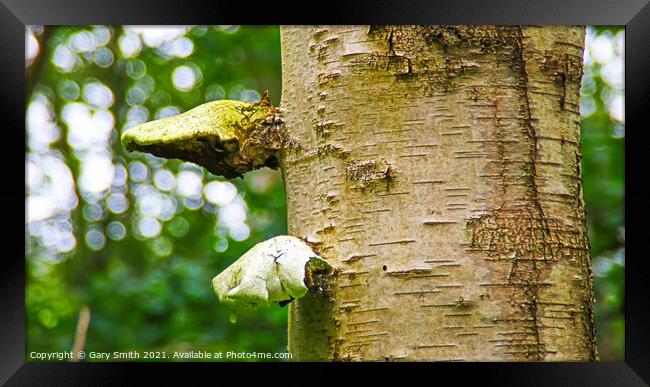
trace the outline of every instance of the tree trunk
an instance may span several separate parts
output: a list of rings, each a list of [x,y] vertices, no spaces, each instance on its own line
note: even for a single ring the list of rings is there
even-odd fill
[[[283,88],[281,109],[293,147],[282,154],[288,202],[289,234],[304,238],[337,270],[332,285],[326,292],[309,294],[290,305],[289,348],[296,360],[472,360],[535,361],[596,360],[590,261],[581,183],[579,143],[579,97],[585,29],[581,27],[457,26],[356,26],[352,27],[282,27]]]

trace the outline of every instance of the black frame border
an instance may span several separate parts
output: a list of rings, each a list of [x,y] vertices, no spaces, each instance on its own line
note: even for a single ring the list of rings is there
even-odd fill
[[[626,25],[625,69],[626,91],[626,193],[625,214],[626,222],[625,345],[625,362],[581,363],[413,363],[403,365],[303,363],[25,363],[25,262],[20,253],[25,251],[25,232],[8,219],[0,223],[0,234],[5,252],[0,271],[0,302],[2,314],[0,321],[0,383],[7,381],[7,385],[77,385],[81,384],[104,385],[127,384],[137,375],[168,383],[195,381],[195,375],[209,375],[215,381],[233,372],[247,379],[254,376],[287,384],[286,375],[300,368],[313,377],[296,379],[295,384],[326,382],[330,374],[333,383],[337,383],[334,372],[346,371],[346,381],[361,380],[361,370],[369,371],[383,379],[399,378],[404,381],[403,371],[423,371],[435,378],[450,377],[457,382],[478,376],[482,383],[504,385],[633,386],[650,384],[650,313],[649,288],[646,283],[650,270],[644,254],[644,225],[650,217],[650,184],[645,171],[645,118],[650,95],[650,8],[647,0],[518,0],[498,0],[484,1],[460,0],[395,2],[385,0],[354,2],[322,2],[319,11],[309,11],[303,6],[285,3],[250,4],[232,1],[135,0],[97,0],[85,2],[78,0],[0,0],[0,45],[3,55],[0,73],[0,122],[5,140],[2,155],[17,161],[23,157],[21,144],[25,144],[25,105],[24,30],[26,25],[39,24],[61,25],[118,24],[365,24],[546,24]],[[25,171],[5,161],[2,173],[9,181],[0,192],[0,199],[19,222],[24,198],[19,188]],[[384,367],[398,367],[401,372],[393,372]]]

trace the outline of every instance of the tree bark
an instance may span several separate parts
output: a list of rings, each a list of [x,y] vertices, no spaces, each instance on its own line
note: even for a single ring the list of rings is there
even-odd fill
[[[413,360],[596,361],[591,270],[581,182],[579,96],[584,38],[584,27],[454,26],[342,26],[336,27],[282,27],[283,88],[281,110],[293,146],[281,155],[288,201],[289,233],[306,239],[336,269],[331,287],[323,293],[314,292],[290,304],[289,349],[297,360]]]

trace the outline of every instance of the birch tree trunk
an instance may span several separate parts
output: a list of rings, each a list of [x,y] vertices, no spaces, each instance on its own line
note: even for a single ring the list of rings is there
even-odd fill
[[[282,162],[288,199],[289,233],[307,239],[336,270],[333,286],[323,295],[311,294],[290,304],[289,349],[297,360],[474,360],[535,361],[596,360],[590,259],[582,195],[579,144],[579,94],[585,31],[582,27],[456,26],[356,26],[352,27],[282,27],[283,88],[281,110],[294,146],[283,154]]]

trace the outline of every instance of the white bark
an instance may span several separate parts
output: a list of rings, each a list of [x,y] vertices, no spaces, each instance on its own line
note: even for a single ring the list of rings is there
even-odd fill
[[[283,86],[281,107],[289,135],[297,145],[286,151],[282,160],[288,200],[289,233],[315,242],[320,255],[337,269],[333,289],[325,295],[308,295],[290,306],[289,348],[296,360],[594,360],[597,356],[593,331],[591,277],[580,174],[578,105],[584,31],[583,27],[441,27],[356,26],[350,27],[282,27]]]

